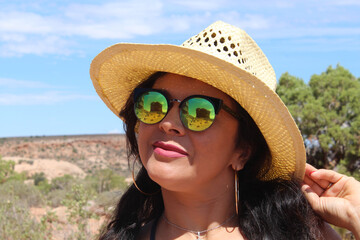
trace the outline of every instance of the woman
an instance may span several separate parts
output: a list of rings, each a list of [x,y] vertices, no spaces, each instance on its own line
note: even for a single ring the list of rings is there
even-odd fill
[[[90,73],[97,92],[109,108],[124,120],[129,152],[129,162],[138,161],[143,165],[133,184],[121,198],[111,222],[100,238],[105,239],[299,239],[337,239],[336,234],[323,224],[317,213],[326,221],[347,228],[359,237],[358,223],[360,218],[357,181],[338,174],[321,170],[317,171],[310,166],[305,166],[305,151],[301,136],[290,114],[275,92],[276,82],[274,71],[259,47],[244,31],[222,22],[216,22],[181,46],[164,45],[118,44],[103,51],[92,62]],[[302,191],[300,186],[304,178]]]

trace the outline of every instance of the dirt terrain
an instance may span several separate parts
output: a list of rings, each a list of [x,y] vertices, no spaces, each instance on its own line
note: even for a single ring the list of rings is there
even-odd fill
[[[116,171],[128,176],[128,166],[126,158],[125,141],[124,135],[93,135],[71,136],[32,137],[10,138],[0,138],[0,154],[3,159],[13,160],[17,163],[15,171],[27,171],[29,175],[39,172],[44,172],[49,179],[61,176],[66,173],[82,177],[86,174],[102,168],[111,168]]]
[[[80,136],[62,136],[38,137],[0,138],[0,155],[3,160],[11,160],[16,163],[14,171],[19,172],[25,172],[28,177],[32,176],[36,173],[43,173],[48,180],[68,174],[75,177],[84,178],[87,174],[91,174],[96,170],[104,168],[110,168],[127,178],[131,175],[129,171],[126,158],[125,139],[124,135],[84,135]],[[68,239],[77,227],[67,221],[67,211],[65,206],[60,206],[52,209],[48,208],[34,207],[30,208],[30,212],[33,217],[39,221],[45,215],[47,211],[51,210],[56,216],[58,220],[52,224],[54,229],[53,233],[52,240],[59,240]],[[102,208],[90,203],[91,211],[99,215],[99,219],[88,219],[88,223],[89,231],[95,235],[101,226],[108,217]]]

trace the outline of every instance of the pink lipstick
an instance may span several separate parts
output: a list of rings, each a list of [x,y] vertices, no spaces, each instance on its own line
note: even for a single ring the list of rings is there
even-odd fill
[[[182,149],[172,144],[168,144],[160,141],[158,141],[153,144],[154,149],[154,153],[155,153],[161,156],[171,158],[178,158],[183,157],[188,155],[188,153]]]

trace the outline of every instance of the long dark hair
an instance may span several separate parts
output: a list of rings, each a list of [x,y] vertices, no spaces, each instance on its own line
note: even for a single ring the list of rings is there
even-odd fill
[[[261,177],[266,174],[271,164],[271,153],[263,136],[253,120],[241,106],[237,103],[237,111],[242,117],[239,122],[237,145],[250,149],[250,154],[247,162],[242,170],[238,172],[240,186],[239,207],[239,226],[243,236],[249,239],[321,239],[320,231],[322,222],[319,217],[315,214],[301,191],[297,180],[286,180],[276,179],[269,181],[260,181]],[[144,192],[155,194],[146,195],[137,190],[133,183],[120,199],[111,221],[101,235],[100,240],[129,240],[136,239],[136,235],[143,226],[151,221],[160,217],[164,209],[162,196],[159,191],[160,186],[150,179],[145,169],[142,167],[136,178],[136,182]],[[140,161],[136,136],[136,128],[137,120],[133,110],[133,99],[132,94],[120,114],[124,121],[124,126],[127,139],[128,161]],[[141,87],[151,87],[157,79],[167,73],[157,72],[138,86]]]

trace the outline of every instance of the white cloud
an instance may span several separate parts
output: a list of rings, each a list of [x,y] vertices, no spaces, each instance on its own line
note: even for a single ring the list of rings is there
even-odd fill
[[[65,18],[68,22],[66,25],[66,30],[69,35],[81,35],[96,39],[103,38],[112,38],[116,39],[130,38],[139,35],[149,35],[161,31],[163,28],[161,22],[163,14],[163,4],[159,1],[152,1],[150,5],[148,1],[142,0],[136,0],[138,1],[122,2],[112,2],[101,5],[88,5],[74,4],[67,7],[64,13]]]
[[[226,22],[230,23],[239,27],[243,29],[251,29],[253,30],[268,29],[274,25],[274,20],[269,17],[266,17],[262,15],[256,14],[239,14],[239,13],[235,11],[230,11],[232,12],[218,13],[217,18],[221,19]]]
[[[187,10],[199,10],[204,11],[217,10],[223,8],[227,6],[229,1],[225,0],[221,1],[217,0],[172,0],[171,2],[177,5],[179,5],[187,8]]]
[[[117,129],[113,129],[109,131],[108,130],[108,134],[116,134],[123,133],[125,132],[118,130],[120,129],[115,128]]]
[[[0,44],[0,56],[20,56],[26,54],[33,54],[37,55],[50,54],[69,55],[75,51],[71,49],[72,41],[63,38],[59,36],[52,35],[42,36],[27,36],[25,35],[17,41],[7,41],[1,46]]]
[[[52,27],[57,24],[57,20],[52,17],[44,17],[40,15],[34,13],[28,12],[19,12],[16,11],[12,12],[0,12],[0,32],[6,32],[13,33],[11,32],[20,33],[24,33],[39,34],[50,33],[58,30]]]
[[[138,1],[120,2],[111,2],[100,5],[82,4],[74,4],[63,7],[63,11],[56,15],[42,15],[30,12],[22,12],[18,11],[8,12],[0,12],[0,56],[14,56],[26,54],[34,54],[38,55],[47,54],[56,54],[67,55],[73,53],[71,39],[78,37],[84,37],[94,39],[128,39],[137,36],[150,35],[164,31],[166,29],[170,32],[186,29],[189,25],[184,23],[181,28],[174,28],[170,20],[176,23],[180,21],[171,17],[165,18],[161,1],[154,1],[150,4],[144,0],[136,0]]]
[[[23,34],[13,33],[6,33],[2,35],[0,35],[0,41],[9,42],[23,42],[27,39],[26,38]]]
[[[0,78],[0,87],[2,87],[2,89],[7,88],[18,88],[16,89],[23,88],[51,88],[55,87],[42,82],[34,81],[28,81],[20,80],[5,78]]]
[[[337,5],[360,6],[360,1],[356,0],[337,1],[333,0],[308,1],[292,0],[278,0],[270,1],[264,0],[239,2],[226,0],[222,1],[206,0],[153,0],[150,5],[148,0],[129,0],[127,1],[115,1],[96,4],[71,4],[59,7],[57,2],[45,5],[43,10],[39,4],[31,8],[21,7],[4,10],[0,9],[0,56],[20,56],[26,54],[33,54],[38,55],[49,54],[68,55],[80,52],[81,45],[78,39],[111,39],[119,41],[126,41],[137,37],[159,35],[163,37],[167,35],[182,33],[187,37],[197,33],[192,31],[217,20],[223,20],[250,31],[252,35],[275,39],[279,37],[291,38],[302,36],[314,36],[323,35],[340,37],[347,36],[355,36],[358,32],[359,18],[355,8],[349,9],[350,13],[346,15],[346,8],[334,6]]]
[[[99,99],[96,96],[76,94],[63,92],[46,92],[39,94],[0,94],[0,105],[6,106],[25,105],[49,105],[64,102],[79,100],[95,100]]]
[[[257,38],[263,38],[267,39],[272,38],[274,39],[279,38],[295,39],[296,38],[304,38],[315,39],[321,37],[321,38],[328,37],[332,37],[332,40],[326,40],[330,43],[336,43],[338,39],[343,39],[344,37],[351,38],[348,36],[353,36],[360,35],[360,27],[355,28],[327,27],[318,28],[314,27],[300,27],[292,29],[287,27],[283,27],[285,28],[274,29],[270,32],[258,32],[256,35]],[[356,38],[352,41],[357,41]],[[346,47],[348,46],[343,46]]]

